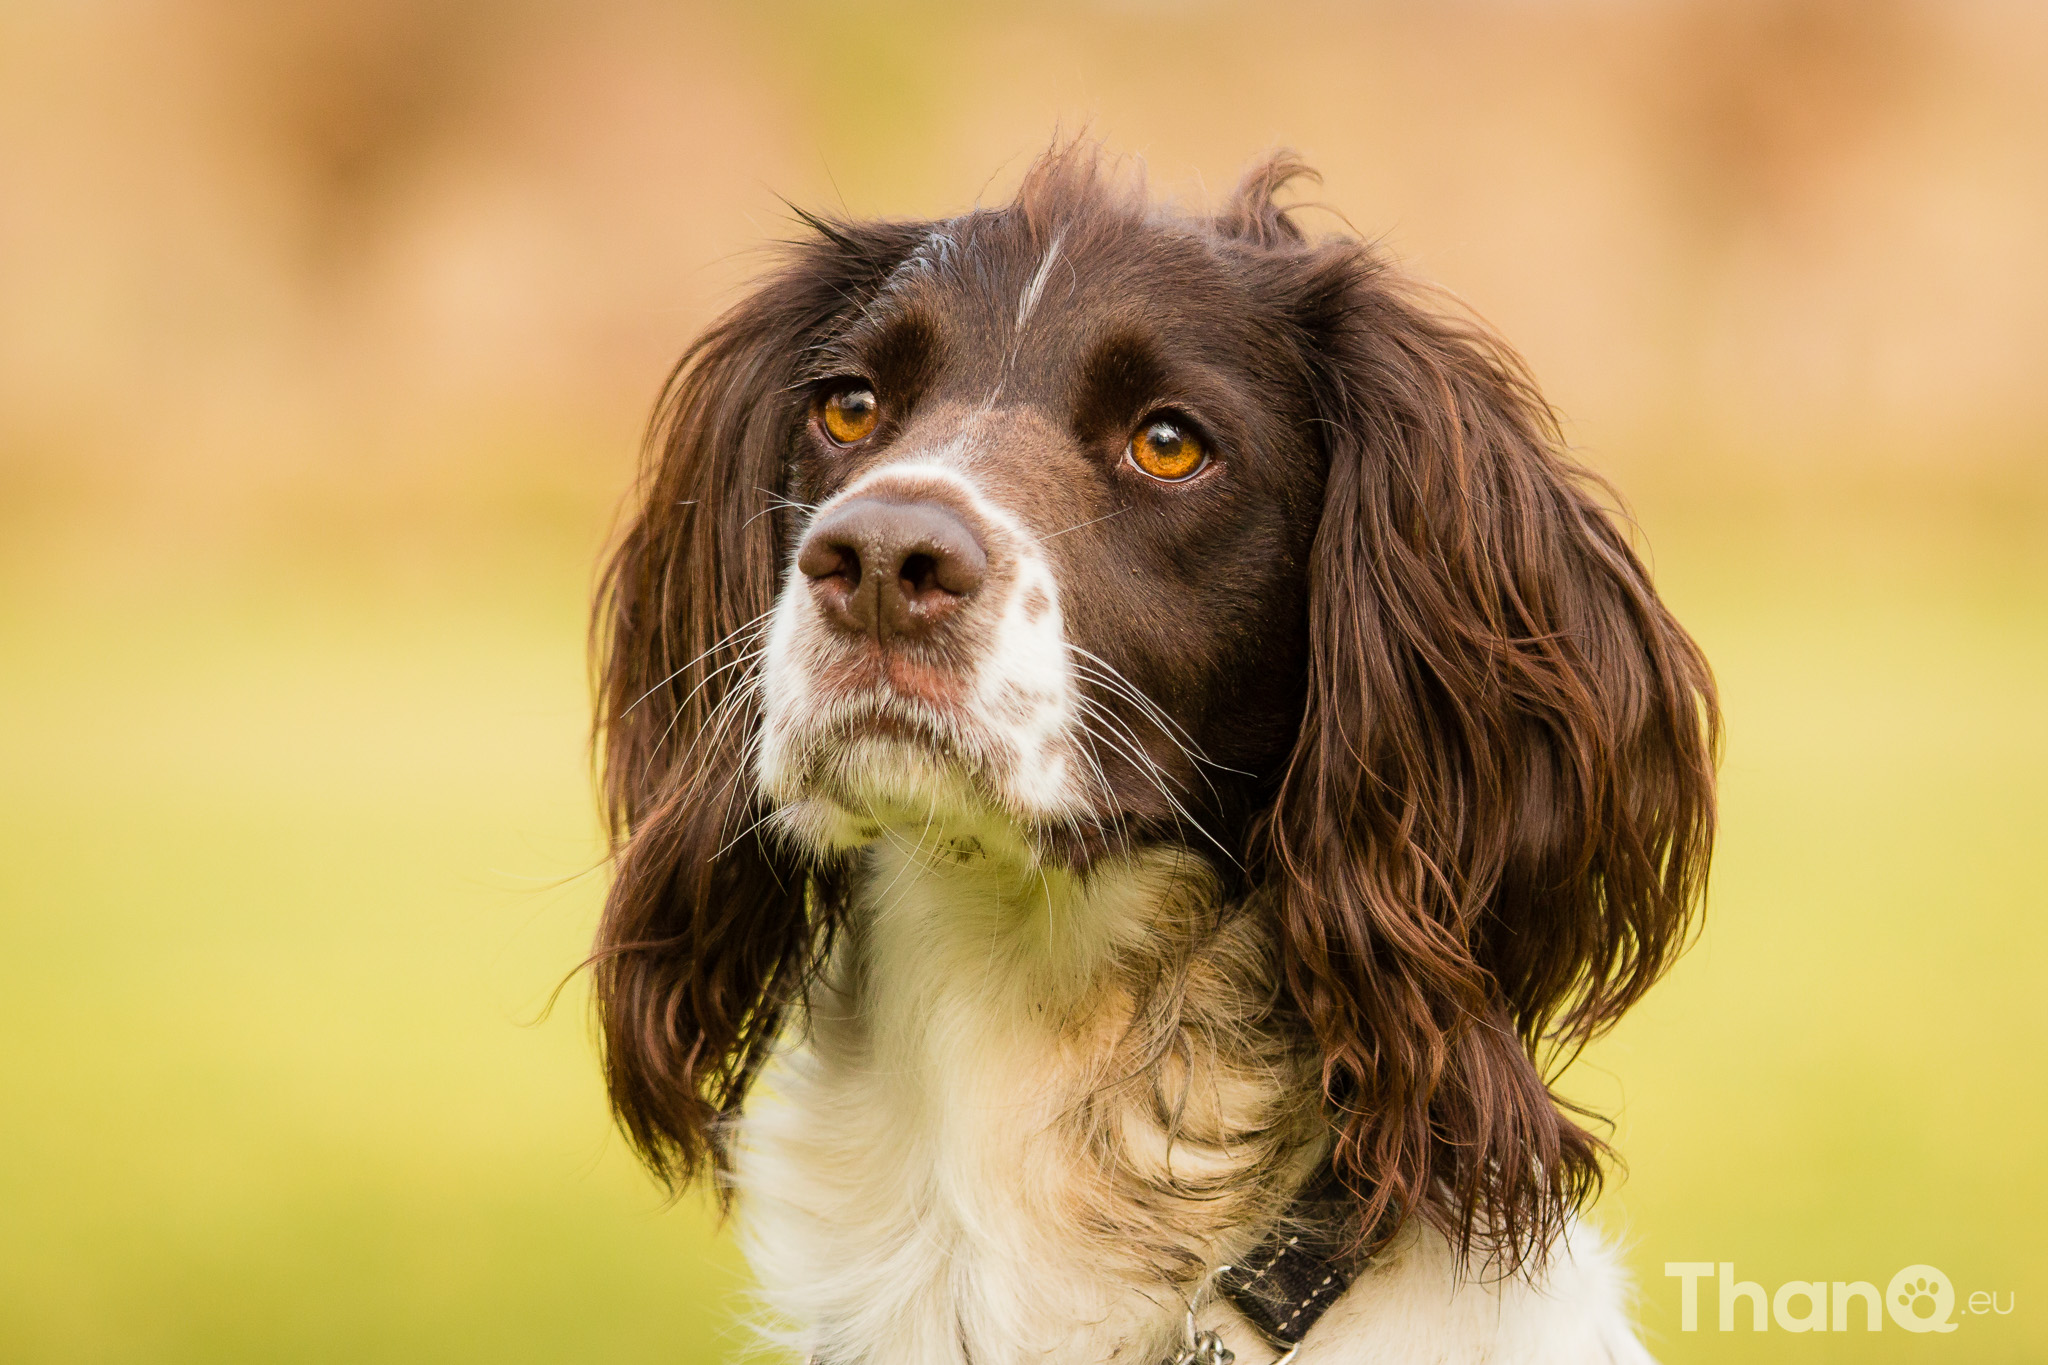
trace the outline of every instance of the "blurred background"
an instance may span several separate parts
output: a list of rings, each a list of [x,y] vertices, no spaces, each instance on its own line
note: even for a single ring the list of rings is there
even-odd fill
[[[2047,1359],[2048,892],[2048,9],[2030,0],[1455,0],[1444,3],[552,4],[531,0],[8,0],[0,13],[0,1359],[11,1361],[730,1360],[742,1351],[747,1275],[699,1202],[666,1208],[609,1131],[578,982],[544,1009],[586,944],[603,885],[585,749],[584,605],[655,393],[684,342],[739,293],[797,204],[857,214],[938,215],[1001,199],[1058,126],[1143,159],[1155,191],[1201,206],[1264,148],[1294,145],[1325,173],[1317,198],[1469,302],[1525,351],[1585,457],[1628,495],[1667,596],[1717,665],[1729,716],[1724,829],[1705,936],[1668,982],[1571,1074],[1569,1088],[1612,1113],[1627,1166],[1597,1216],[1629,1241],[1652,1347],[1669,1362]],[[1732,1261],[1745,1280],[1874,1280],[1923,1261],[2007,1307],[1944,1336],[1739,1334],[1682,1333],[1666,1260]]]

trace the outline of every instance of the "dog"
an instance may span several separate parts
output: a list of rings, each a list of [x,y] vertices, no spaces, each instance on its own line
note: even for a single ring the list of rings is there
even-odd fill
[[[1263,159],[1213,214],[1162,208],[1097,148],[1048,152],[1007,206],[925,223],[810,216],[773,271],[687,351],[658,409],[645,472],[603,578],[593,625],[602,769],[616,868],[590,965],[610,1103],[639,1156],[674,1189],[705,1178],[741,1210],[747,1249],[786,1346],[820,1365],[1642,1361],[1616,1257],[1577,1216],[1598,1189],[1605,1148],[1548,1079],[1647,989],[1687,942],[1712,847],[1718,708],[1704,657],[1660,601],[1597,481],[1565,455],[1554,417],[1514,354],[1349,234],[1313,239],[1279,195],[1312,173],[1286,153]]]

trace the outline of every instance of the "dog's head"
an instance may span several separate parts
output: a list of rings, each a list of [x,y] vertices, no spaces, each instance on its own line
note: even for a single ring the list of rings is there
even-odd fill
[[[1308,240],[1272,195],[1301,169],[1283,158],[1258,167],[1216,217],[1173,216],[1112,185],[1085,151],[1041,162],[1010,206],[936,223],[811,222],[781,268],[694,346],[671,382],[637,512],[611,564],[597,618],[603,755],[620,861],[595,961],[609,1081],[625,1129],[661,1174],[687,1176],[721,1155],[721,1120],[736,1109],[845,899],[853,852],[898,826],[938,825],[987,856],[1087,873],[1150,845],[1185,845],[1275,914],[1290,1005],[1320,1047],[1340,1172],[1377,1212],[1417,1215],[1520,1255],[1597,1180],[1597,1144],[1558,1109],[1533,1059],[1611,1023],[1679,947],[1711,844],[1714,707],[1708,670],[1557,440],[1550,414],[1509,352],[1476,328],[1430,311],[1369,245]]]

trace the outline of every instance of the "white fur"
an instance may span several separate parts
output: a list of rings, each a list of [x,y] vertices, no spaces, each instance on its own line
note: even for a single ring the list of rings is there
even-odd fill
[[[1152,1345],[1178,1310],[1101,1271],[1096,1252],[1074,1238],[1065,1202],[1082,1173],[1055,1124],[1089,1076],[1075,1065],[1056,1021],[1089,964],[1117,951],[1119,937],[1138,931],[1159,872],[1135,869],[1083,894],[1060,874],[947,862],[930,842],[877,849],[863,961],[834,961],[831,985],[814,998],[809,1041],[780,1056],[746,1118],[737,1173],[744,1194],[750,1255],[772,1306],[797,1329],[797,1343],[830,1359],[922,1363],[1117,1359],[1149,1365]]]
[[[1305,1339],[1295,1365],[1417,1365],[1421,1362],[1487,1362],[1512,1365],[1653,1365],[1637,1339],[1629,1316],[1630,1284],[1613,1253],[1588,1227],[1579,1224],[1556,1251],[1541,1280],[1482,1281],[1461,1270],[1451,1245],[1440,1235],[1413,1227],[1332,1307]],[[1249,1343],[1237,1352],[1241,1365],[1266,1365],[1274,1354]]]
[[[1034,275],[1020,295],[1016,318],[1016,329],[1021,332],[1040,299],[1048,277],[1060,252],[1062,237],[1055,236]]]

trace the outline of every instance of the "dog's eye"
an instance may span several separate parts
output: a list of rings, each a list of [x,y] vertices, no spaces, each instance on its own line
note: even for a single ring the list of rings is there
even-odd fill
[[[822,424],[831,440],[841,445],[857,444],[872,434],[878,422],[878,402],[872,389],[857,386],[840,390],[828,395],[822,405]]]
[[[1130,459],[1144,473],[1164,481],[1180,481],[1195,474],[1206,462],[1207,452],[1199,436],[1187,425],[1171,418],[1151,421],[1132,437],[1129,448]]]

